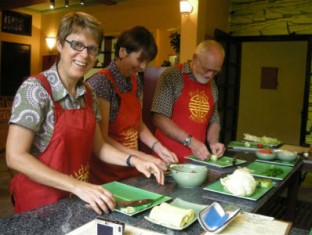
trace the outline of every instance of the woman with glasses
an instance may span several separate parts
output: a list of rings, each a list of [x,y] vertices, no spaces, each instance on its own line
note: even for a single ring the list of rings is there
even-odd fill
[[[162,170],[167,170],[166,162],[167,164],[177,161],[176,155],[163,146],[152,134],[142,120],[142,95],[143,89],[142,82],[139,78],[138,73],[144,70],[149,62],[153,60],[157,53],[157,46],[151,33],[145,27],[137,26],[122,33],[118,38],[115,47],[115,53],[116,59],[110,63],[108,67],[100,71],[86,81],[94,88],[99,101],[99,107],[102,118],[100,122],[100,127],[103,139],[115,147],[135,157],[153,162]],[[96,158],[92,158],[91,162],[90,175],[91,182],[98,183],[104,183],[132,177],[138,174],[137,169],[113,165],[101,162]],[[140,140],[161,156],[161,160],[138,150],[138,140]]]
[[[183,64],[175,65],[168,68],[162,73],[156,88],[151,110],[153,114],[153,121],[156,127],[156,132],[155,136],[170,150],[175,151],[179,159],[179,162],[186,162],[185,156],[194,155],[202,160],[209,159],[211,154],[218,156],[222,156],[224,152],[224,145],[219,142],[220,122],[217,107],[217,89],[214,78],[221,70],[224,59],[224,50],[221,44],[213,40],[207,40],[200,43],[193,54],[192,60]],[[211,152],[209,152],[206,143],[208,143]]]
[[[149,177],[154,173],[159,183],[163,184],[163,174],[154,163],[147,162],[120,151],[103,142],[97,122],[100,117],[94,92],[83,81],[83,77],[94,65],[102,38],[102,30],[101,25],[93,16],[78,12],[64,16],[59,26],[57,38],[57,48],[59,55],[57,62],[48,70],[36,75],[31,76],[21,85],[14,99],[6,148],[6,157],[8,166],[19,172],[12,180],[10,188],[11,194],[15,204],[15,212],[19,213],[52,203],[73,194],[77,196],[99,214],[103,212],[107,213],[115,208],[115,200],[112,194],[100,186],[88,183],[89,169],[89,161],[93,151],[102,161],[125,166],[132,166]]]

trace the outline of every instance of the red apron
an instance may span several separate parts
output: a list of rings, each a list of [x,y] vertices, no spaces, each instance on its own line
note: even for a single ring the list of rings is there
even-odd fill
[[[89,173],[89,161],[91,156],[96,122],[92,108],[92,97],[90,91],[86,88],[86,103],[85,108],[72,110],[64,110],[61,106],[59,102],[54,102],[54,110],[55,120],[54,131],[51,140],[46,149],[38,158],[44,164],[57,171],[71,176],[82,181],[88,181]],[[33,209],[55,202],[70,195],[69,192],[63,191],[34,182],[26,176],[20,173],[12,179],[10,189],[11,194],[14,198],[15,206],[15,212],[18,213]],[[50,85],[44,76],[41,74],[34,77],[39,79],[51,97],[53,97]]]
[[[203,142],[207,141],[206,140],[207,127],[213,111],[214,107],[214,100],[212,94],[211,82],[206,84],[202,84],[192,80],[187,73],[182,73],[183,81],[183,86],[180,97],[176,100],[173,106],[172,116],[171,119],[180,127],[186,132]],[[187,147],[180,143],[170,138],[158,129],[156,129],[155,135],[160,142],[170,150],[176,153],[180,163],[184,163],[186,161],[185,156],[192,155],[192,151]],[[182,70],[182,64],[178,65],[180,70]]]
[[[112,138],[120,143],[125,146],[132,149],[138,149],[138,139],[139,125],[141,117],[141,106],[140,102],[137,97],[137,85],[135,76],[131,76],[132,90],[131,92],[121,93],[113,76],[109,70],[103,70],[98,73],[102,73],[112,82],[118,96],[120,97],[121,101],[120,108],[117,116],[113,123],[109,124],[108,135]],[[138,171],[133,167],[128,167],[116,165],[111,164],[102,162],[97,158],[93,156],[91,160],[90,169],[90,180],[92,183],[101,184],[113,181],[117,181],[132,177],[138,175]]]

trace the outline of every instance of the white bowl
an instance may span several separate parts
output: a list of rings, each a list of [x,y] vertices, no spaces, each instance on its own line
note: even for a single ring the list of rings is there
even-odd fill
[[[277,155],[274,151],[270,150],[266,150],[266,149],[264,150],[260,150],[256,151],[256,155],[258,159],[265,160],[275,160]]]
[[[293,151],[284,150],[280,150],[278,151],[277,152],[277,158],[280,160],[290,162],[295,161],[293,160],[297,159],[297,153]]]

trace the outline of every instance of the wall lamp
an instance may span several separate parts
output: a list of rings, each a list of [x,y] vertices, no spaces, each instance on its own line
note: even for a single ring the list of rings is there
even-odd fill
[[[50,0],[50,9],[54,9],[55,7],[55,0]]]
[[[46,37],[46,40],[47,46],[49,49],[50,53],[51,53],[53,49],[56,44],[56,38],[54,37]]]
[[[180,0],[180,13],[184,15],[187,15],[191,13],[193,9],[193,7],[191,3],[187,0]]]

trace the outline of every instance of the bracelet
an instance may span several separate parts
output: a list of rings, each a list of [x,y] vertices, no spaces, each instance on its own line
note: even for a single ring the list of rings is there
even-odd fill
[[[131,163],[130,162],[131,158],[136,156],[134,155],[129,155],[126,161],[126,163],[128,167],[132,167]]]
[[[154,152],[154,148],[157,143],[158,143],[160,142],[156,140],[152,145],[151,148]]]

